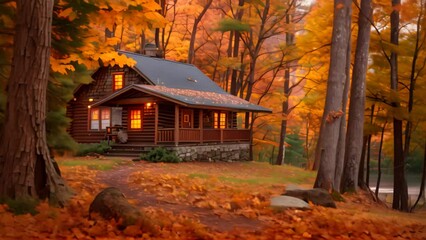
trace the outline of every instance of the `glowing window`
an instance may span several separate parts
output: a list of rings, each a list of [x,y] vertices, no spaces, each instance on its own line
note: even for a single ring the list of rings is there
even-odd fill
[[[99,111],[101,111],[97,108],[92,109],[94,108],[91,109],[90,120],[90,129],[95,130],[99,130]]]
[[[106,129],[106,127],[110,126],[110,116],[111,112],[109,108],[93,108],[91,109],[90,110],[90,128],[91,130],[95,130]]]
[[[101,110],[101,129],[106,129],[106,127],[110,126],[110,109],[108,108],[106,108]]]
[[[113,90],[115,91],[120,89],[123,88],[123,74],[113,74]]]
[[[226,113],[220,112],[222,113],[219,113],[215,112],[214,115],[214,128],[220,128],[222,129],[226,128]]]
[[[142,111],[140,110],[131,110],[130,113],[130,128],[133,129],[141,129],[142,123]]]

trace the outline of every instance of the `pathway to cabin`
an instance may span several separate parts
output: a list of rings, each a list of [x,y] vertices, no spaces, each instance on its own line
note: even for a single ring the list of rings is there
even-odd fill
[[[128,199],[135,200],[137,206],[142,208],[147,207],[152,207],[164,209],[166,211],[170,211],[176,214],[182,214],[188,217],[197,219],[204,225],[213,230],[220,231],[220,232],[229,231],[235,228],[254,232],[260,230],[262,227],[262,222],[241,216],[237,216],[222,218],[216,214],[211,209],[169,202],[157,199],[157,196],[148,192],[144,191],[142,187],[136,187],[130,184],[129,183],[129,176],[134,173],[140,171],[142,163],[143,162],[132,165],[124,165],[113,169],[109,171],[104,171],[99,174],[98,177],[101,182],[111,187],[116,187],[122,191]]]

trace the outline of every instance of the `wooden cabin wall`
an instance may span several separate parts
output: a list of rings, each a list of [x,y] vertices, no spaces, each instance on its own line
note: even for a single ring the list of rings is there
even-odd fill
[[[68,130],[71,136],[79,143],[90,143],[99,142],[105,139],[105,130],[89,130],[89,111],[88,106],[102,99],[113,92],[112,81],[112,73],[120,72],[124,72],[124,86],[132,84],[148,84],[148,82],[144,79],[134,70],[128,67],[121,68],[117,66],[113,67],[100,67],[91,77],[95,80],[92,83],[80,86],[77,90],[74,95],[75,98],[68,103],[67,112],[67,116],[72,119]],[[89,102],[89,98],[93,98],[94,102]],[[127,117],[123,108],[123,117]],[[127,123],[127,119],[123,119],[123,124]]]
[[[158,128],[174,128],[175,108],[174,104],[160,103],[158,105],[159,110],[158,123]]]
[[[131,130],[130,127],[130,121],[128,121],[130,111],[128,110],[135,107],[131,107],[133,106],[125,107],[123,108],[123,113],[126,117],[126,122],[123,121],[123,126],[127,126],[128,140],[129,143],[145,143],[152,144],[154,143],[155,131],[155,108],[156,107],[152,106],[148,108],[145,104],[143,108],[142,125],[142,129],[136,130]],[[126,111],[124,111],[125,108]]]

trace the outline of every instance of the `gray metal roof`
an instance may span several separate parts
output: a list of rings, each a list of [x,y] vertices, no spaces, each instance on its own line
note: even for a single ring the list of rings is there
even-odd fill
[[[181,105],[191,107],[198,108],[221,109],[225,109],[237,111],[269,112],[271,112],[271,110],[255,104],[253,104],[240,98],[227,93],[220,93],[188,89],[171,88],[163,86],[155,86],[149,85],[135,84],[126,87],[99,101],[92,105],[93,107],[106,104],[110,101],[112,101],[116,98],[125,93],[132,90],[137,90],[165,100],[174,102]]]
[[[157,58],[150,57],[135,53],[120,51],[119,52],[133,59],[137,62],[133,68],[155,85],[160,86],[165,86],[169,88],[189,89],[194,90],[206,91],[220,93],[227,93],[196,67],[194,65]]]
[[[245,100],[227,93],[213,81],[196,67],[194,65],[157,58],[150,57],[136,53],[121,51],[118,52],[138,62],[133,68],[154,85],[143,85],[139,84],[126,87],[116,92],[92,106],[100,105],[114,98],[131,89],[135,89],[158,97],[184,105],[200,108],[205,107],[223,109],[230,109],[238,111],[272,112],[271,110],[251,103]]]

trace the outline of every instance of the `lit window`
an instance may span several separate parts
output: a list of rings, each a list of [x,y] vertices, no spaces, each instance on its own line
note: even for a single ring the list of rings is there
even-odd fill
[[[91,109],[91,114],[90,125],[90,129],[95,130],[99,130],[99,109],[97,108],[93,109]]]
[[[140,110],[131,110],[130,113],[130,128],[133,129],[141,129],[142,123],[142,111]]]
[[[108,108],[106,108],[101,110],[101,129],[106,129],[106,127],[110,126],[110,109]]]
[[[226,128],[226,113],[220,112],[222,113],[219,113],[215,112],[214,115],[214,128],[220,128],[222,129]]]
[[[111,113],[109,108],[92,108],[90,114],[90,128],[91,130],[95,130],[106,129],[106,127],[110,126],[110,113]]]
[[[123,74],[113,74],[113,91],[119,90],[119,89],[123,88]]]

